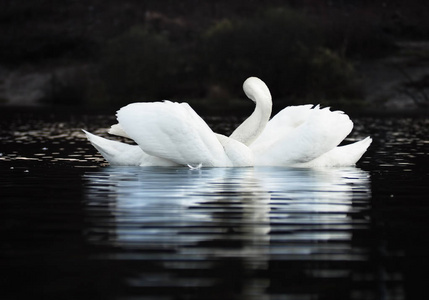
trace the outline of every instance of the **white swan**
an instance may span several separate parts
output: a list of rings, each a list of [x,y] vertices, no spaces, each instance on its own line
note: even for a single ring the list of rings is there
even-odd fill
[[[145,103],[134,103],[121,108],[117,113],[118,124],[112,126],[109,133],[133,139],[138,145],[130,145],[102,138],[85,131],[88,139],[111,165],[133,165],[148,166],[201,165],[205,167],[219,167],[254,166],[253,153],[247,146],[253,142],[260,134],[268,122],[271,112],[271,95],[267,86],[260,79],[252,77],[246,80],[243,85],[243,89],[247,96],[256,103],[255,109],[251,116],[237,128],[230,137],[214,133],[196,112],[186,103],[176,103],[168,101]]]
[[[322,109],[308,105],[287,107],[269,121],[272,106],[271,95],[265,83],[256,77],[250,77],[243,84],[244,93],[256,104],[254,112],[228,137],[213,132],[209,127],[187,103],[174,103],[169,101],[145,103],[134,103],[121,108],[117,113],[118,123],[110,128],[109,133],[133,139],[138,145],[131,145],[102,138],[85,131],[88,139],[111,165],[164,166],[191,165],[200,165],[207,167],[260,166],[264,165],[312,167],[321,166],[345,166],[354,165],[364,153],[372,141],[369,137],[359,142],[347,146],[337,147],[340,143],[352,130],[353,124],[347,115],[342,112],[331,112],[328,108]]]

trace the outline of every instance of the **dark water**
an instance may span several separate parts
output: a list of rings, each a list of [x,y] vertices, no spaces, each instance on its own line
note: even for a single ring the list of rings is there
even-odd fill
[[[363,118],[355,120],[355,129],[349,141],[371,135],[374,139],[373,145],[356,168],[324,169],[317,170],[286,168],[214,168],[210,169],[115,167],[107,166],[78,130],[85,128],[100,133],[114,121],[105,117],[15,114],[3,116],[0,125],[0,299],[263,299],[422,299],[429,281],[429,203],[426,195],[429,191],[428,161],[429,143],[429,120],[424,118]],[[211,119],[210,123],[218,131],[233,126],[229,120]]]

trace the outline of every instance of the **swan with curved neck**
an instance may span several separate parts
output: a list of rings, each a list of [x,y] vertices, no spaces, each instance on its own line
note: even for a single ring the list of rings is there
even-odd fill
[[[338,147],[338,145],[352,130],[353,124],[347,115],[342,112],[332,112],[328,108],[322,109],[318,106],[309,105],[286,107],[271,120],[272,102],[270,91],[263,81],[255,77],[250,77],[243,83],[243,89],[248,98],[255,102],[255,111],[228,137],[214,133],[195,111],[186,103],[174,103],[169,101],[145,103],[134,103],[121,108],[117,113],[118,123],[110,128],[109,133],[133,139],[139,145],[130,145],[102,138],[85,131],[88,139],[110,164],[121,165],[158,166],[197,165],[202,164],[203,167],[262,166],[296,166],[309,167],[354,165],[364,153],[372,141],[369,137],[363,140],[346,146]]]
[[[263,81],[256,77],[248,77],[243,84],[243,90],[247,97],[255,103],[255,108],[253,112],[242,124],[238,126],[229,137],[248,146],[254,142],[262,132],[267,124],[270,118],[272,110],[272,98],[269,89]],[[124,130],[119,123],[111,126],[107,133],[118,136],[130,138]]]
[[[110,128],[108,133],[133,139],[139,146],[129,146],[125,144],[111,141],[86,133],[88,138],[104,157],[108,161],[112,164],[132,164],[145,166],[154,165],[180,165],[227,166],[254,166],[253,153],[248,147],[263,131],[270,117],[272,104],[270,91],[263,81],[255,77],[251,77],[244,82],[243,89],[248,98],[255,102],[255,110],[233,133],[230,137],[214,133],[198,114],[186,103],[176,103],[168,101],[145,103],[132,103],[118,110],[117,115],[118,123]]]

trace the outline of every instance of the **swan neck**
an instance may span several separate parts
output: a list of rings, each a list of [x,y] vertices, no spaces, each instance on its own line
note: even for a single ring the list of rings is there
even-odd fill
[[[250,98],[255,101],[256,105],[255,109],[251,115],[232,133],[230,137],[248,146],[252,144],[262,132],[268,122],[271,115],[272,106],[271,97],[257,98],[259,97]]]

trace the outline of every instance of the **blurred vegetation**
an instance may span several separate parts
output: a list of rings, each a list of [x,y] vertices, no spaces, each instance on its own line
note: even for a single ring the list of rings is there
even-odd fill
[[[177,49],[164,35],[160,34],[151,33],[142,27],[138,26],[132,28],[123,34],[107,42],[102,52],[100,70],[100,74],[105,84],[109,99],[113,102],[148,101],[155,99],[162,99],[171,95],[173,88],[170,83],[178,74],[178,60],[174,59],[179,56]]]
[[[356,81],[356,75],[351,63],[331,50],[325,47],[322,29],[318,28],[313,19],[290,9],[271,9],[258,18],[238,21],[224,20],[208,29],[204,36],[205,63],[209,68],[209,75],[211,80],[219,82],[230,90],[236,95],[241,92],[241,84],[250,74],[260,77],[266,82],[275,98],[285,98],[313,100],[318,99],[353,97],[357,96]]]
[[[258,76],[267,83],[276,102],[282,105],[310,102],[336,106],[359,105],[362,98],[362,87],[355,66],[355,62],[382,57],[394,51],[397,38],[423,38],[429,29],[429,22],[423,13],[427,3],[422,0],[413,0],[414,6],[396,1],[314,1],[255,1],[250,4],[245,0],[206,2],[191,0],[162,2],[153,0],[124,2],[108,0],[102,4],[94,0],[83,3],[67,0],[55,7],[45,0],[6,0],[0,16],[0,64],[10,67],[31,63],[72,65],[76,63],[93,66],[91,72],[67,78],[53,78],[46,102],[53,103],[117,106],[135,101],[156,101],[166,98],[174,100],[212,103],[216,100],[222,100],[226,103],[237,103],[236,99],[245,97],[240,86],[248,76]],[[419,11],[411,7],[423,6]]]
[[[336,99],[358,98],[358,88],[356,74],[351,62],[325,46],[322,31],[315,24],[313,19],[290,9],[280,8],[268,10],[256,18],[234,20],[224,19],[204,30],[192,49],[187,48],[181,49],[179,45],[171,41],[168,36],[158,32],[150,31],[142,26],[134,27],[106,43],[101,57],[100,72],[110,101],[118,104],[133,101],[150,101],[168,98],[172,96],[203,95],[208,85],[217,85],[222,87],[225,92],[223,97],[242,98],[243,94],[241,87],[244,80],[250,76],[258,76],[266,82],[276,99],[291,98],[297,103],[299,99],[319,102],[329,98]],[[188,93],[190,89],[202,89],[198,92]],[[183,85],[191,87],[184,90]]]
[[[301,14],[296,13],[288,9],[278,9],[269,11],[262,16],[249,20],[240,20],[236,21],[224,20],[208,29],[204,36],[205,64],[209,67],[208,71],[212,79],[220,82],[232,90],[240,88],[243,81],[250,74],[263,78],[275,93],[282,91],[282,94],[298,92],[303,89],[303,78],[307,70],[308,62],[313,50],[320,45],[320,34],[310,21]]]
[[[338,11],[332,11],[329,15],[325,17],[320,24],[325,38],[327,47],[338,50],[342,55],[352,59],[373,59],[385,56],[395,51],[396,49],[394,36],[389,33],[389,29],[384,27],[379,19],[373,15],[365,11],[351,14],[345,14]]]

